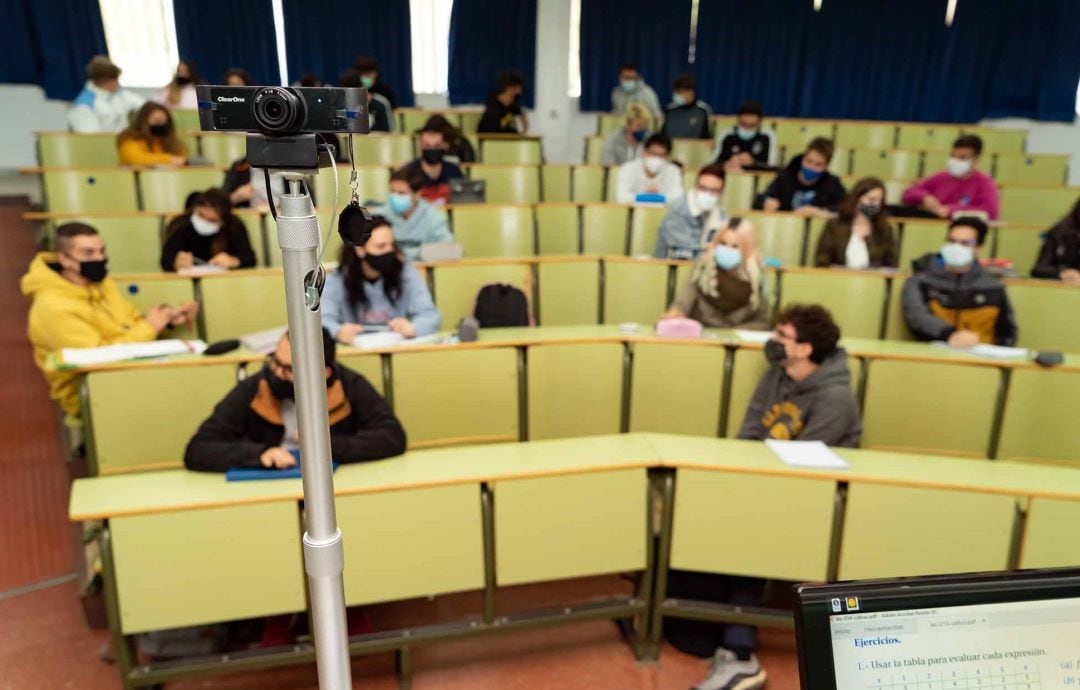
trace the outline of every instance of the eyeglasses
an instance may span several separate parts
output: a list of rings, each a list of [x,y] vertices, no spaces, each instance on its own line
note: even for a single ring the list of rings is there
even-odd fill
[[[723,187],[717,188],[713,188],[705,187],[700,184],[696,186],[697,191],[711,193],[719,195],[723,193]]]
[[[978,245],[978,241],[974,239],[968,240],[953,240],[949,239],[947,243],[954,244],[974,248]]]
[[[788,335],[778,328],[773,331],[773,335],[778,339],[783,340],[789,340],[797,342],[797,335]]]
[[[292,377],[293,373],[293,366],[284,364],[277,358],[275,354],[270,354],[267,358],[266,362],[270,365],[271,368],[279,371],[283,374]]]

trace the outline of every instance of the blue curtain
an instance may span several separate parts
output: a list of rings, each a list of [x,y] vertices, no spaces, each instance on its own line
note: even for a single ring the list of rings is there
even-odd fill
[[[380,78],[394,90],[399,106],[412,106],[414,102],[412,83],[411,42],[409,0],[283,0],[287,64],[290,83],[310,72],[330,83],[336,84],[341,74],[352,68],[356,56],[362,54],[374,56],[380,64]]]
[[[1075,34],[1080,21],[1080,4],[1072,0],[989,0],[960,2],[952,27],[945,27],[943,0],[826,0],[818,13],[807,0],[710,0],[700,3],[695,71],[699,74],[699,97],[711,104],[716,112],[732,112],[743,99],[761,100],[768,114],[777,116],[954,122],[973,122],[986,117],[1014,116],[1048,120],[1073,120],[1076,88],[1080,75],[1080,43]]]
[[[687,62],[690,36],[691,0],[670,0],[664,4],[653,0],[581,0],[580,35],[580,56],[582,91],[579,108],[584,111],[609,111],[611,107],[610,92],[617,84],[620,65],[626,61],[636,62],[645,81],[657,91],[662,107],[670,101],[671,83],[675,75],[688,70]],[[760,0],[748,0],[740,4],[753,5]]]
[[[193,60],[204,82],[212,84],[220,84],[227,69],[234,67],[242,68],[251,73],[257,84],[276,84],[280,82],[276,41],[271,0],[247,0],[243,2],[224,2],[220,0],[174,0],[174,11],[179,55],[184,59]]]
[[[0,0],[0,14],[8,27],[5,40],[0,41],[0,83],[29,83],[41,85],[49,98],[71,100],[79,93],[85,81],[85,65],[93,55],[108,53],[98,0]]]
[[[511,69],[520,71],[526,79],[521,101],[527,107],[534,107],[537,0],[454,0],[451,16],[449,40],[448,86],[450,103],[454,105],[484,103],[488,92],[494,89],[498,72]]]

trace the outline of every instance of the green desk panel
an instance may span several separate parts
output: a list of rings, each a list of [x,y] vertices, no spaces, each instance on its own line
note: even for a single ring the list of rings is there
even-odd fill
[[[207,278],[201,281],[201,308],[204,312],[207,342],[213,342],[230,338],[238,338],[246,334],[286,325],[285,287],[281,273]]]
[[[484,584],[483,541],[479,486],[475,484],[365,494],[337,498],[337,520],[344,536],[345,562],[344,576],[346,605],[355,605],[430,596],[460,591],[482,589]]]
[[[143,313],[160,303],[173,306],[195,300],[192,278],[178,276],[172,279],[154,280],[132,280],[119,277],[115,279],[117,284],[125,296],[133,302]],[[186,326],[170,329],[168,337],[188,339],[199,338],[196,323],[194,322]],[[205,307],[201,304],[200,309]]]
[[[135,174],[132,170],[100,168],[84,170],[52,170],[43,173],[43,188],[48,211],[55,213],[122,212],[138,210]]]
[[[119,165],[116,138],[116,133],[88,134],[75,134],[64,132],[40,133],[37,138],[38,164],[44,167],[88,167],[103,166],[114,167]]]
[[[715,436],[718,432],[721,393],[723,384],[725,348],[694,346],[638,343],[634,345],[631,395],[630,432],[655,432]]]
[[[537,256],[565,256],[579,254],[579,205],[570,203],[546,203],[535,206],[537,234]]]
[[[100,474],[131,471],[146,467],[181,466],[186,445],[199,426],[236,383],[236,366],[231,364],[209,366],[167,367],[91,373],[87,375],[94,445]]]
[[[895,277],[889,281],[891,285],[889,296],[889,300],[885,326],[885,340],[892,341],[914,341],[915,339],[908,328],[903,314],[902,303],[902,293],[905,277]]]
[[[455,240],[463,246],[465,256],[469,258],[496,257],[526,257],[535,255],[533,208],[526,206],[502,206],[483,204],[465,204],[451,210],[451,222]]]
[[[1072,567],[1080,566],[1080,501],[1033,498],[1029,507],[1022,551],[1019,567],[1024,569],[1037,568]]]
[[[517,353],[514,347],[485,349],[465,349],[394,354],[392,359],[395,412],[407,431],[409,443],[455,440],[496,440],[509,441],[518,439],[518,388]]]
[[[734,352],[734,366],[732,371],[731,392],[726,437],[735,438],[745,418],[749,403],[761,377],[769,366],[761,350],[740,348]]]
[[[202,192],[209,188],[220,187],[224,177],[224,171],[212,168],[191,167],[172,169],[148,169],[140,171],[138,180],[143,210],[183,213],[185,199],[193,192]]]
[[[834,481],[748,475],[718,471],[680,469],[677,474],[671,567],[679,569],[800,581],[826,580],[834,509],[835,485]]]
[[[782,308],[793,304],[819,304],[829,310],[840,329],[843,337],[875,338],[879,336],[885,305],[886,278],[876,274],[848,271],[816,272],[784,272],[780,279]]]
[[[540,325],[552,326],[595,324],[599,321],[599,294],[600,266],[598,261],[585,262],[547,263],[538,264],[539,309],[538,318]]]
[[[1007,291],[1015,313],[1019,331],[1017,347],[1073,352],[1080,351],[1080,329],[1072,315],[1080,314],[1080,288],[1053,283],[1043,284],[1007,284]]]
[[[610,255],[618,256],[626,253],[628,237],[630,206],[607,203],[608,204],[587,204],[583,206],[581,224],[583,248],[583,253],[589,255]]]
[[[616,433],[620,431],[624,345],[603,343],[599,344],[556,345],[533,346],[528,349],[528,390],[529,440],[536,440]]]
[[[618,471],[591,473],[557,477],[501,481],[494,483],[496,578],[500,586],[639,570],[646,566],[647,518],[647,474],[643,468]]]
[[[568,164],[541,165],[541,197],[544,202],[570,202],[572,197],[572,166]]]
[[[1077,393],[1080,389],[1080,374],[1062,371],[1018,369],[1013,370],[997,456],[1002,459],[1044,461],[1067,461],[1080,468],[1080,437],[1075,426],[1077,420],[1076,409]]]
[[[571,181],[572,185],[571,196],[573,201],[582,203],[603,201],[605,197],[605,181],[607,173],[607,169],[599,165],[573,165],[572,170]]]
[[[666,207],[643,205],[633,206],[631,213],[629,244],[629,255],[652,257],[660,225],[666,213]]]
[[[339,349],[337,361],[342,365],[362,375],[381,395],[385,395],[385,389],[380,355],[355,355],[342,353]]]
[[[854,483],[849,488],[839,574],[841,580],[1004,570],[1007,566],[1015,511],[1015,499],[1009,496],[961,491]]]
[[[861,447],[871,449],[952,454],[974,457],[985,457],[989,446],[996,399],[1001,376],[998,368],[938,363],[880,360],[868,360],[869,372],[863,414],[863,431]]]
[[[661,263],[604,262],[604,323],[617,324],[628,322],[652,325],[658,320],[667,307],[669,265]]]
[[[299,611],[305,609],[305,586],[298,505],[292,501],[115,518],[110,521],[122,631],[126,634]]]

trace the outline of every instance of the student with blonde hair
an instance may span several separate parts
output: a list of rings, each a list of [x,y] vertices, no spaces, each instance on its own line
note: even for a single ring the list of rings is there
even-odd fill
[[[601,159],[602,164],[606,166],[622,165],[641,156],[643,151],[645,141],[653,131],[654,119],[652,114],[644,104],[638,103],[630,103],[626,108],[626,114],[623,128],[615,131],[610,134],[604,144]]]

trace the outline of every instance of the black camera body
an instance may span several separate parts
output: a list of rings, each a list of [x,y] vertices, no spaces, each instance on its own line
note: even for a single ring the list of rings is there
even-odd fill
[[[257,132],[271,136],[292,135],[306,133],[367,133],[370,129],[366,90],[357,88],[252,86],[247,87],[213,86],[201,85],[196,87],[199,107],[200,127],[203,131],[232,131]]]

